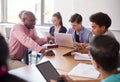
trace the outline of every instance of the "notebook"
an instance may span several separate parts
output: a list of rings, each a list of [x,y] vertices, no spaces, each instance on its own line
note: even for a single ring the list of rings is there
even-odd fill
[[[36,65],[36,66],[46,80],[48,82],[50,82],[51,79],[56,80],[58,82],[63,82],[63,81],[60,77],[59,79],[60,76],[56,69],[54,67],[51,63],[50,61],[48,61],[41,63]]]
[[[74,46],[72,36],[71,34],[59,33],[54,33],[54,36],[56,44],[58,44],[60,46],[72,48],[74,48]]]
[[[94,66],[90,64],[79,63],[79,64],[74,67],[68,74],[69,75],[75,76],[86,77],[96,79],[99,77],[100,73],[96,70]]]
[[[91,57],[87,54],[78,52],[72,52],[71,55],[74,55],[74,59],[77,60],[84,60],[91,61]]]

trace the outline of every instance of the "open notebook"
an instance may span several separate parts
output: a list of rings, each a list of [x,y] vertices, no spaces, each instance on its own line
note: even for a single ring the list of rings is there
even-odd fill
[[[79,64],[72,69],[68,74],[68,75],[77,76],[85,77],[97,79],[99,77],[100,73],[95,69],[93,65],[81,63]]]
[[[59,44],[57,45],[70,48],[74,48],[74,43],[73,42],[72,35],[71,34],[59,33],[54,33],[54,36],[56,44]]]
[[[90,58],[89,54],[86,54],[78,52],[72,52],[71,55],[74,55],[74,59],[77,60],[84,60],[91,61],[91,56]]]

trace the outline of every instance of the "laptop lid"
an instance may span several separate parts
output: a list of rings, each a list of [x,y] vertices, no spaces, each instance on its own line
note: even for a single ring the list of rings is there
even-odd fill
[[[57,71],[50,62],[51,61],[47,61],[42,63],[36,65],[36,66],[46,80],[48,82],[50,82],[51,78],[52,79],[57,81],[60,75],[59,74]]]
[[[74,46],[72,36],[71,34],[59,33],[54,33],[55,42],[60,46],[72,48],[74,48]]]

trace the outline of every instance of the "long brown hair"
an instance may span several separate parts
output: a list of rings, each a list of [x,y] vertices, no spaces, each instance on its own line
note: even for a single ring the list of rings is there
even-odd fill
[[[60,21],[60,25],[63,26],[62,17],[60,13],[61,12],[57,12],[53,14],[53,17],[57,17]]]

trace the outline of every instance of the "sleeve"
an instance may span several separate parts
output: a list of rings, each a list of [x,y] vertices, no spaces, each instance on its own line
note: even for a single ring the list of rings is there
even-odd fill
[[[63,33],[66,33],[67,30],[66,27],[63,26]]]
[[[69,28],[66,33],[67,34],[71,34],[71,28]]]
[[[89,43],[91,40],[92,37],[93,39],[93,35],[91,31],[88,35],[88,37]]]
[[[49,32],[52,36],[51,31],[52,30],[50,26]]]
[[[50,26],[49,32],[53,37],[54,35],[54,26],[52,26],[51,28]]]
[[[33,31],[32,34],[33,32],[33,37],[34,41],[40,45],[42,45],[48,42],[48,41],[47,37],[43,38],[40,38],[37,34],[36,30],[35,29],[31,30]]]
[[[29,48],[38,52],[41,51],[42,47],[38,45],[40,44],[37,43],[30,37],[26,34],[24,28],[20,27],[22,26],[17,26],[17,27],[13,32],[14,35],[17,39],[18,41],[19,39],[20,43],[28,48]]]

